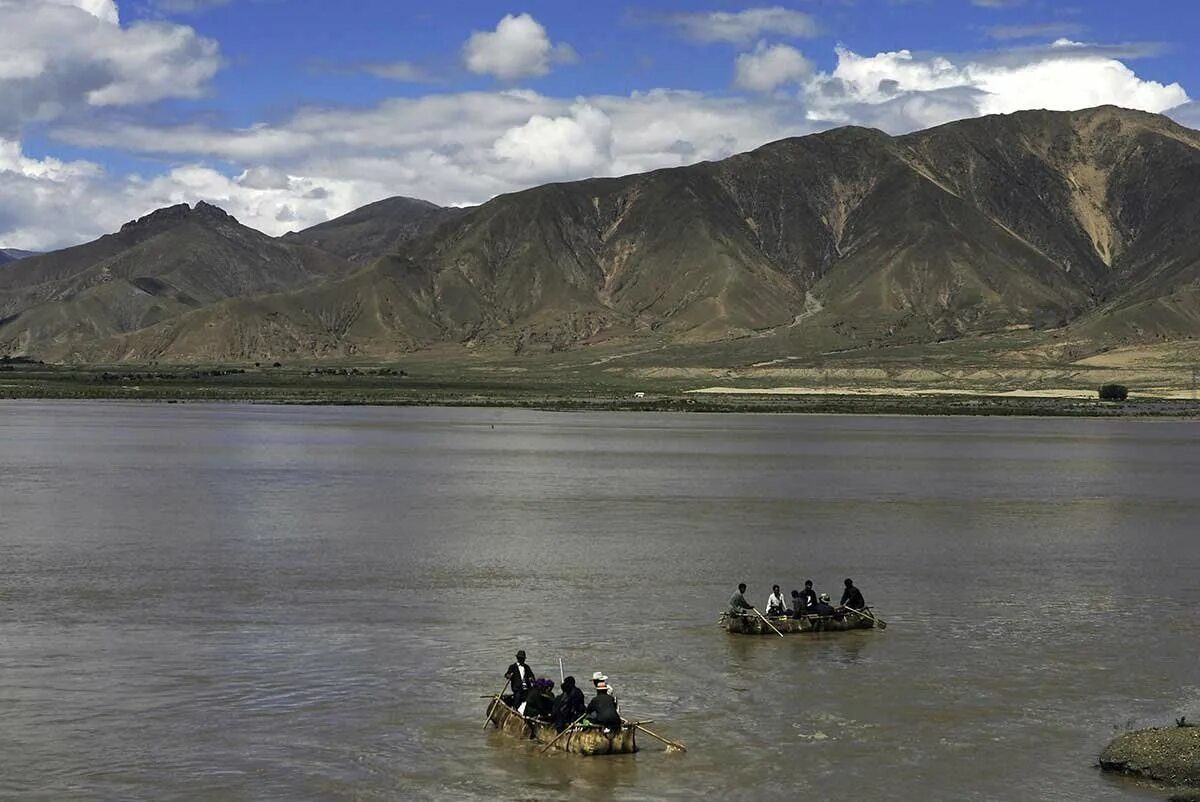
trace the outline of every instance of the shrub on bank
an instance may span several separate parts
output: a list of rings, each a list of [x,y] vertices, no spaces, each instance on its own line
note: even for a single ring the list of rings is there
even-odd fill
[[[1128,389],[1126,386],[1117,384],[1107,384],[1100,387],[1099,392],[1099,396],[1100,400],[1113,401],[1123,401],[1127,399],[1128,395]]]

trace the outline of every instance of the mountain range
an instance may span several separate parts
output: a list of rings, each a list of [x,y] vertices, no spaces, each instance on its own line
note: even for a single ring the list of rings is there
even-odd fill
[[[900,137],[853,126],[776,142],[724,160],[636,175],[548,185],[503,196],[471,209],[449,209],[406,197],[381,201],[305,231],[269,238],[206,203],[158,210],[95,242],[6,264],[0,272],[0,353],[80,362],[241,362],[280,358],[387,360],[437,345],[517,354],[647,342],[662,347],[761,341],[797,353],[940,343],[1020,331],[1069,343],[1080,355],[1126,344],[1183,340],[1200,336],[1200,136],[1161,116],[1103,106],[1079,112],[1027,112],[967,120]]]
[[[17,249],[6,248],[8,249],[0,249],[0,265],[10,262],[15,261],[35,255],[35,252]]]

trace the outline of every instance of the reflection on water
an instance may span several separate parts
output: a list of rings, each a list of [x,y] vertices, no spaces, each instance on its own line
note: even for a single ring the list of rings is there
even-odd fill
[[[1141,787],[1102,778],[1090,766],[1115,727],[1200,714],[1198,497],[1200,427],[1167,422],[535,413],[506,410],[335,409],[189,405],[0,403],[0,596],[0,797],[164,799],[752,798],[803,793],[815,798],[1122,799],[1149,794]],[[667,754],[646,736],[639,756],[589,760],[535,751],[482,728],[485,701],[519,644],[536,669],[557,679],[557,658],[579,679],[601,669],[614,679],[625,713],[690,746],[687,755]],[[714,622],[738,580],[758,604],[775,581],[789,590],[809,578],[836,597],[850,575],[891,626],[887,631],[756,638],[726,636]]]

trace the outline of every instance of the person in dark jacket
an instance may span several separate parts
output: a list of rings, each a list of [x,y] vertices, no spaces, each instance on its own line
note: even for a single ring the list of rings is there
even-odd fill
[[[607,685],[603,680],[596,684],[596,695],[588,705],[585,711],[586,717],[591,724],[611,729],[619,730],[622,724],[615,700],[609,696]]]
[[[574,676],[568,676],[563,681],[561,686],[562,692],[555,701],[554,708],[552,712],[553,720],[557,731],[561,732],[584,714],[586,704],[583,692],[577,687]]]
[[[817,595],[813,588],[813,580],[806,580],[804,589],[800,595],[800,605],[796,612],[798,616],[802,614],[804,615],[813,614],[813,610],[817,602]]]
[[[844,581],[845,589],[841,601],[841,606],[851,608],[857,610],[863,610],[866,606],[864,598],[862,594],[849,577]]]
[[[812,610],[812,614],[825,617],[833,617],[838,613],[830,603],[830,598],[828,594],[822,593]]]
[[[512,704],[515,708],[520,705],[525,699],[527,692],[531,688],[536,675],[531,668],[525,663],[526,655],[525,650],[519,650],[516,654],[516,662],[510,665],[504,677],[510,681],[512,692]]]
[[[526,695],[525,706],[523,713],[527,718],[544,719],[549,719],[553,712],[555,701],[552,693],[554,685],[553,681],[547,678],[540,678],[534,680]]]

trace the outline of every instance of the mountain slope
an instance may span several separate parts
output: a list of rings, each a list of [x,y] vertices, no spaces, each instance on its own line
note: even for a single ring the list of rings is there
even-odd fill
[[[81,246],[29,258],[8,266],[0,275],[0,350],[19,351],[43,344],[84,341],[135,330],[225,299],[287,290],[350,273],[350,265],[334,255],[307,246],[282,243],[245,226],[215,207],[200,202],[194,209],[184,205],[163,209],[125,225],[120,232]]]
[[[401,197],[394,197],[367,205],[342,216],[298,232],[286,234],[282,239],[289,242],[308,245],[326,250],[354,263],[367,264],[389,253],[411,240],[427,234],[441,224],[462,214],[464,210],[441,207],[423,200]]]
[[[36,255],[35,252],[9,248],[7,249],[0,249],[0,265],[10,262],[15,261]]]
[[[1071,339],[1077,352],[1124,343],[1200,336],[1200,229],[1200,134],[1158,116],[1106,107],[1071,113],[1034,112],[967,120],[900,137],[853,127],[785,140],[722,161],[631,176],[550,185],[500,197],[470,210],[446,210],[407,199],[391,199],[272,244],[289,250],[288,271],[256,262],[268,246],[248,235],[232,238],[229,221],[183,226],[204,254],[179,262],[177,245],[131,229],[69,252],[31,259],[17,271],[42,283],[13,283],[11,266],[0,274],[0,305],[41,303],[0,327],[0,349],[81,360],[248,360],[284,355],[291,359],[389,356],[445,342],[519,352],[581,347],[604,342],[703,343],[755,338],[777,354],[929,343],[1028,328]],[[353,259],[385,255],[350,275],[343,260],[300,243],[315,243]]]

